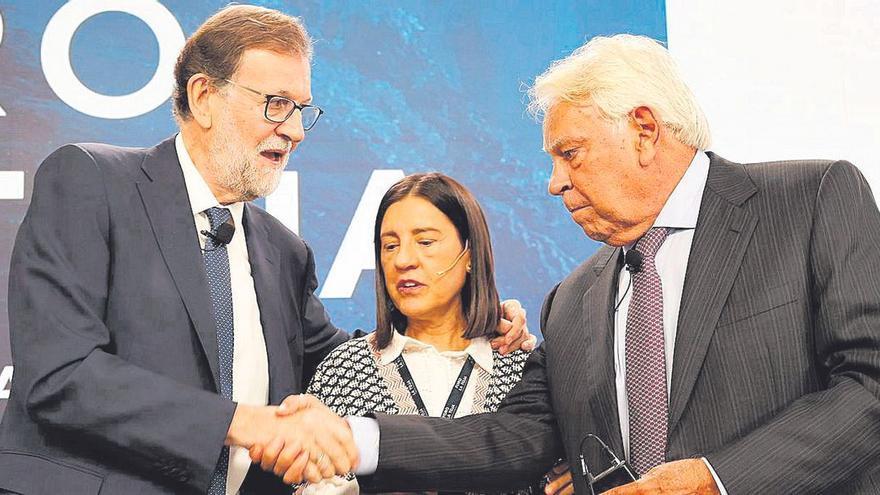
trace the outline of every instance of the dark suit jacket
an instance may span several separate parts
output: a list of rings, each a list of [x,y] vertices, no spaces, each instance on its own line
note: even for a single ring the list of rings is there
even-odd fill
[[[880,214],[864,177],[848,162],[809,161],[739,165],[710,154],[711,164],[686,273],[677,332],[670,399],[667,460],[706,456],[730,494],[880,494]],[[575,467],[580,443],[588,432],[602,436],[620,456],[623,452],[614,386],[612,309],[621,262],[620,250],[605,246],[549,293],[541,317],[545,341],[528,362],[522,383],[512,391],[498,413],[450,420],[379,416],[381,439],[378,471],[372,480],[373,488],[474,489],[490,490],[525,483],[548,468],[560,444]],[[594,473],[608,464],[596,449],[585,449],[585,456]],[[578,492],[585,493],[585,483],[576,475]]]
[[[203,260],[173,138],[150,149],[129,149],[93,144],[63,146],[46,159],[36,174],[31,205],[18,233],[12,258],[9,291],[9,313],[15,378],[0,432],[0,488],[28,494],[103,494],[204,493],[216,465],[235,406],[217,394],[217,353],[216,330]],[[348,335],[333,326],[313,291],[317,286],[313,255],[307,245],[264,211],[248,203],[244,211],[243,223],[268,356],[270,402],[276,404],[289,394],[300,392],[319,361]],[[260,493],[283,493],[281,484],[253,470],[244,488]]]

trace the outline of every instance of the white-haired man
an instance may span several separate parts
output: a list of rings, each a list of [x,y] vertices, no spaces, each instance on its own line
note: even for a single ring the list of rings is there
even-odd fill
[[[531,108],[543,116],[544,145],[553,162],[549,193],[558,196],[587,235],[606,244],[547,295],[541,318],[545,342],[530,358],[522,381],[496,413],[451,420],[378,415],[378,462],[371,488],[386,489],[494,490],[514,487],[542,473],[562,449],[569,460],[582,459],[595,475],[610,463],[585,437],[596,434],[630,462],[642,479],[608,492],[617,495],[640,493],[686,494],[823,493],[871,494],[880,492],[880,216],[864,177],[848,162],[818,161],[736,164],[707,151],[710,132],[698,104],[681,79],[668,52],[658,43],[645,37],[620,35],[594,39],[538,76],[531,93]],[[376,451],[363,448],[361,471],[375,463]],[[575,461],[575,490],[590,493]],[[370,446],[359,433],[359,445]]]

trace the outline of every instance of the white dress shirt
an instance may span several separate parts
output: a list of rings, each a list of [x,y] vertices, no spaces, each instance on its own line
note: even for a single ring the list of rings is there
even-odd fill
[[[652,226],[670,228],[667,238],[655,255],[655,263],[662,284],[667,396],[671,389],[674,351],[680,305],[688,261],[709,168],[709,158],[704,152],[698,151],[678,184],[671,194]],[[626,390],[626,368],[625,337],[627,316],[632,293],[630,273],[624,267],[620,272],[616,302],[620,302],[614,321],[614,360],[619,421],[625,456],[629,458],[630,442],[628,400]],[[726,493],[712,467],[706,462],[722,494]],[[626,253],[633,245],[629,245],[623,248]]]
[[[205,237],[199,232],[210,229],[210,222],[203,212],[212,207],[221,207],[229,209],[235,226],[235,234],[226,249],[229,257],[233,310],[234,338],[233,373],[233,401],[240,404],[263,406],[268,404],[268,360],[254,284],[251,271],[242,219],[244,204],[239,202],[228,205],[220,204],[190,158],[181,134],[175,138],[176,149],[183,173],[185,183],[201,246],[204,247]],[[227,495],[237,495],[251,464],[247,449],[231,446],[230,451],[226,488]]]

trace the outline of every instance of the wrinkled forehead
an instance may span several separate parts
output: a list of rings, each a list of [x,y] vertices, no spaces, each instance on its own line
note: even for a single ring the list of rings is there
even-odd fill
[[[568,139],[570,134],[579,129],[586,124],[586,118],[589,114],[590,109],[590,105],[576,105],[566,102],[560,102],[551,106],[546,110],[542,124],[543,147],[545,152],[550,152],[556,145],[559,140]]]
[[[303,103],[311,102],[311,72],[309,60],[305,55],[292,52],[281,52],[257,48],[251,48],[244,52],[233,79],[266,94],[281,95]]]
[[[589,138],[590,136],[605,132],[620,125],[624,121],[617,119],[612,119],[604,115],[595,104],[590,103],[584,104],[577,104],[566,102],[561,102],[549,108],[545,115],[542,125],[544,150],[550,152],[562,142],[581,141]]]

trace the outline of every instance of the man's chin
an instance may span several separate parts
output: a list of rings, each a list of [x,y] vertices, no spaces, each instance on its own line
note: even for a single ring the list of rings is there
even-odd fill
[[[591,239],[598,242],[607,243],[606,241],[609,239],[610,235],[609,233],[596,230],[590,226],[581,225],[582,229],[587,236]]]
[[[634,237],[627,232],[610,232],[606,230],[597,230],[592,226],[582,226],[582,229],[589,238],[595,241],[600,242],[612,247],[620,247],[625,246],[637,240],[639,236]]]
[[[249,198],[245,201],[251,201],[261,197],[266,197],[276,191],[280,183],[282,170],[279,170],[271,180],[271,182],[256,187],[244,192],[243,195]]]

